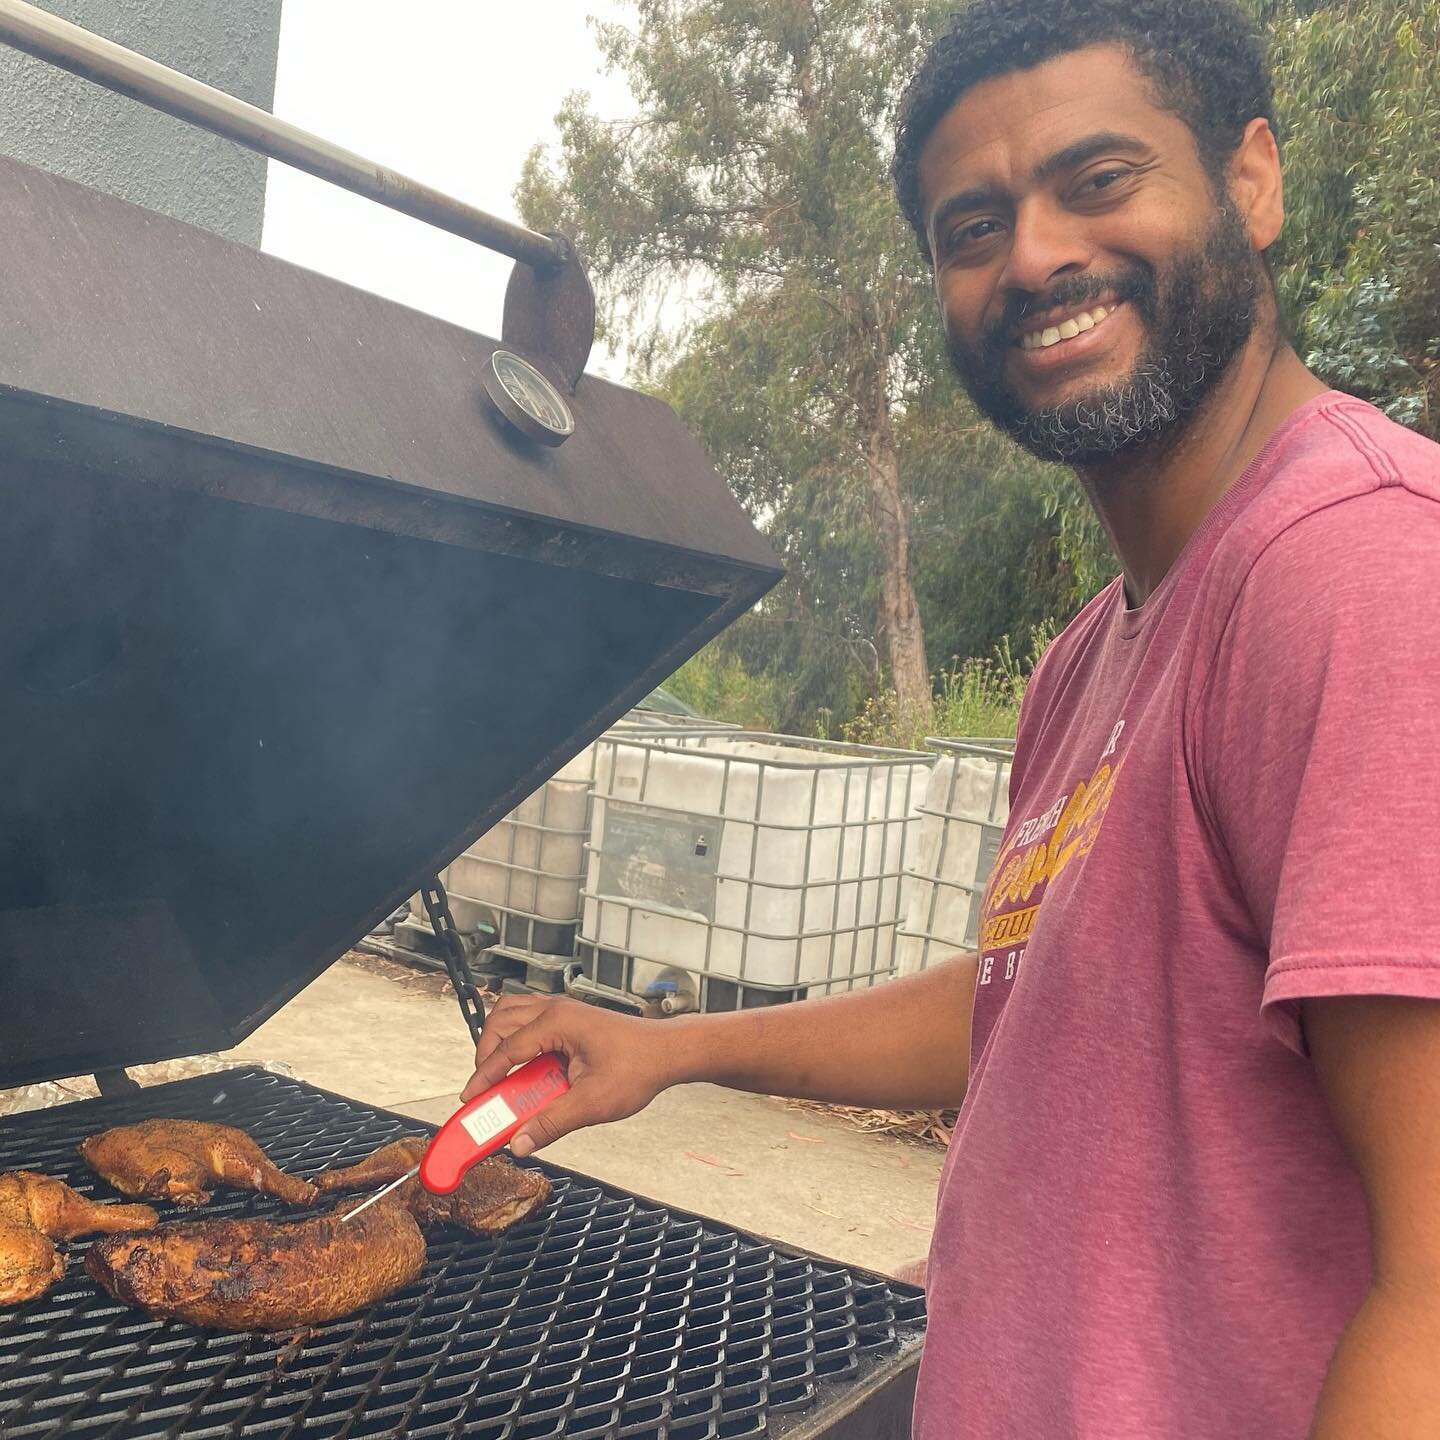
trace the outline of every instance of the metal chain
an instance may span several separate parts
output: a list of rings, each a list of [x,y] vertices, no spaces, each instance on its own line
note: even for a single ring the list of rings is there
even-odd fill
[[[485,1019],[485,1013],[481,993],[475,984],[463,940],[450,909],[445,889],[439,877],[434,876],[422,886],[420,893],[433,929],[440,944],[445,965],[459,1004],[474,1041],[478,1045]]]

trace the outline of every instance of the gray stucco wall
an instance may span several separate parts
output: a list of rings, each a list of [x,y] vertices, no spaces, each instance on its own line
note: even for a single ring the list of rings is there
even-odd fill
[[[256,247],[260,244],[264,209],[266,160],[250,151],[0,44],[0,152]],[[44,9],[267,110],[273,105],[281,0],[41,0]]]

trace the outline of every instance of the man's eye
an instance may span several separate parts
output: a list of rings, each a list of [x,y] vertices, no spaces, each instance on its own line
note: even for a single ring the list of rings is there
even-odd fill
[[[1127,167],[1103,170],[1087,177],[1083,187],[1094,191],[1106,190],[1127,177],[1133,172]]]
[[[992,219],[981,219],[967,222],[952,229],[947,238],[947,249],[954,251],[987,239],[999,231],[999,223]]]

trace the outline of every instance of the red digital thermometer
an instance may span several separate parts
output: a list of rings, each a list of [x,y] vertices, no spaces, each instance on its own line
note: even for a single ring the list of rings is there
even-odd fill
[[[565,1067],[557,1056],[546,1053],[520,1067],[490,1089],[465,1104],[442,1127],[431,1142],[419,1165],[420,1180],[427,1190],[437,1194],[452,1194],[472,1165],[503,1147],[528,1120],[569,1089]]]

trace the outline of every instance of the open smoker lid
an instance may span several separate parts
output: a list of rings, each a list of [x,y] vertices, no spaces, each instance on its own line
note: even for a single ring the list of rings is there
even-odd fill
[[[16,162],[0,159],[0,501],[4,620],[0,631],[0,947],[0,1086],[225,1048],[252,1031],[463,848],[776,583],[780,568],[696,443],[663,403],[586,375],[571,389],[542,353],[529,353],[573,411],[574,431],[558,448],[538,444],[499,416],[483,385],[496,342]]]

